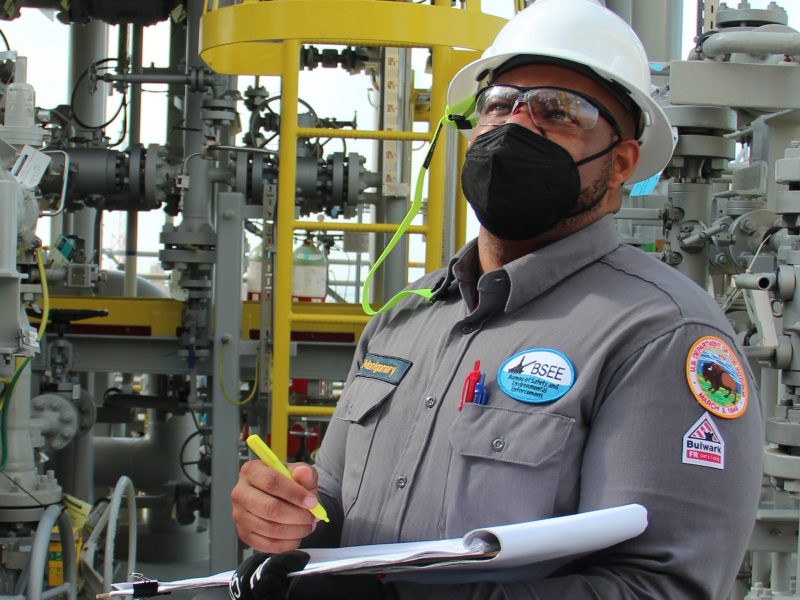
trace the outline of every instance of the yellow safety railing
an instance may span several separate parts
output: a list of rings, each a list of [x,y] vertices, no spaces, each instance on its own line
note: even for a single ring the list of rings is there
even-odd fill
[[[281,108],[277,215],[293,215],[295,211],[295,187],[298,138],[331,137],[409,141],[429,140],[430,134],[407,131],[356,131],[298,127],[300,53],[302,44],[311,43],[390,47],[418,47],[431,49],[433,78],[429,127],[431,133],[445,109],[447,85],[458,69],[475,58],[491,41],[505,21],[498,17],[481,12],[478,0],[470,0],[463,9],[451,7],[451,0],[433,0],[432,5],[384,0],[245,0],[237,4],[220,7],[218,0],[206,0],[201,28],[201,56],[210,67],[219,73],[241,75],[279,75],[281,79]],[[394,232],[397,224],[324,223],[278,218],[275,235],[276,257],[274,281],[282,283],[273,290],[274,326],[273,337],[271,446],[281,458],[286,458],[289,416],[331,414],[330,407],[295,406],[289,405],[289,377],[290,335],[292,324],[302,322],[363,324],[367,317],[308,315],[296,310],[291,301],[292,253],[293,232],[298,229],[347,231]],[[429,170],[427,215],[426,224],[409,227],[409,232],[426,236],[425,270],[434,270],[442,263],[445,174],[445,153],[441,151],[434,154]],[[456,210],[457,244],[464,242],[465,207],[462,198]]]

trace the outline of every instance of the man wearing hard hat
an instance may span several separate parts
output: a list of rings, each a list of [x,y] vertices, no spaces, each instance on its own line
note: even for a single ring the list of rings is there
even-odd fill
[[[702,289],[666,265],[618,241],[611,214],[619,210],[622,184],[646,179],[666,166],[672,150],[672,132],[661,108],[651,99],[648,58],[632,29],[595,0],[539,0],[509,21],[483,56],[457,73],[448,90],[452,121],[472,136],[462,175],[463,190],[482,226],[478,235],[444,268],[414,285],[434,288],[432,302],[409,298],[370,321],[359,344],[348,382],[314,466],[294,465],[294,483],[256,462],[246,463],[231,497],[240,538],[259,551],[282,554],[263,563],[263,555],[241,567],[242,575],[259,566],[259,578],[243,578],[256,586],[236,597],[258,597],[258,581],[267,581],[288,598],[515,598],[720,600],[730,593],[753,527],[761,478],[762,425],[756,387],[723,313]],[[298,577],[297,584],[277,586],[286,570],[303,566],[302,554],[287,551],[303,546],[346,546],[460,537],[472,529],[586,512],[634,503],[647,509],[647,527],[640,535],[588,555],[570,557],[545,571],[537,564],[428,577],[414,583],[358,577]],[[307,510],[318,500],[326,507],[332,523],[316,523]]]

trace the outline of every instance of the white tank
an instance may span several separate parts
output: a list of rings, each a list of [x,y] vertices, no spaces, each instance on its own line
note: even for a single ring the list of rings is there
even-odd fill
[[[292,295],[293,301],[308,302],[324,302],[327,292],[327,273],[328,269],[326,256],[312,241],[310,237],[304,240],[302,244],[293,251],[292,288]]]

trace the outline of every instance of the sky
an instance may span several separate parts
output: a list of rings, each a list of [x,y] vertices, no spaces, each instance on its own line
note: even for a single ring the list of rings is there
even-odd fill
[[[22,17],[10,22],[0,22],[0,27],[8,39],[13,50],[28,58],[28,82],[35,86],[37,107],[50,108],[67,103],[69,95],[67,87],[69,28],[58,22],[52,13],[30,8],[22,8]],[[312,72],[302,72],[300,83],[300,97],[312,105],[319,116],[350,120],[357,113],[359,128],[375,128],[372,104],[377,100],[366,75],[351,76],[339,70],[318,69]],[[164,113],[166,99],[161,86],[145,86],[142,103],[145,118],[142,128],[142,143],[163,143],[165,138]],[[144,66],[165,67],[168,55],[168,24],[164,22],[145,29]],[[158,234],[164,221],[164,214],[160,211],[140,212],[139,245],[142,252],[158,250]],[[123,250],[125,241],[125,213],[105,213],[103,248]],[[691,46],[695,30],[696,0],[684,0],[683,57]],[[358,152],[367,157],[366,168],[375,170],[375,149],[368,141],[347,140],[347,152]],[[430,76],[424,73],[425,51],[415,50],[412,60],[415,74],[415,88],[430,86]],[[506,17],[511,15],[513,4],[512,0],[483,0],[484,11]],[[780,3],[789,12],[790,26],[800,30],[800,7],[795,8],[786,0]],[[143,256],[140,260],[139,272],[157,271],[157,259]],[[262,78],[261,82],[270,94],[279,94],[279,81],[275,78]],[[112,27],[109,34],[110,57],[116,53],[116,28]],[[108,115],[113,114],[119,102],[119,95],[108,97]],[[469,211],[468,238],[477,233],[477,224]],[[765,8],[770,0],[750,0],[751,8]],[[242,90],[253,83],[253,77],[241,77],[238,86]],[[421,248],[412,248],[410,260],[423,260]],[[341,141],[333,139],[327,147],[333,151],[342,150]],[[119,129],[113,125],[106,130],[110,138],[115,139]],[[414,144],[416,155],[424,154],[425,144]],[[47,223],[40,227],[41,236],[48,242]],[[115,268],[107,257],[102,267]],[[247,112],[242,105],[243,123],[247,121]],[[729,5],[738,5],[737,0],[732,0]]]

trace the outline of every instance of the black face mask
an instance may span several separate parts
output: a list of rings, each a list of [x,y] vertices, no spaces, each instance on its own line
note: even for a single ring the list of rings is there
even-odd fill
[[[605,190],[588,205],[574,211],[582,189],[578,167],[609,153],[620,143],[618,139],[602,151],[576,162],[564,148],[524,127],[513,123],[507,123],[479,136],[467,151],[461,177],[462,189],[482,226],[499,238],[509,240],[520,240],[533,238],[545,233],[566,217],[577,215],[593,208],[605,194]]]

